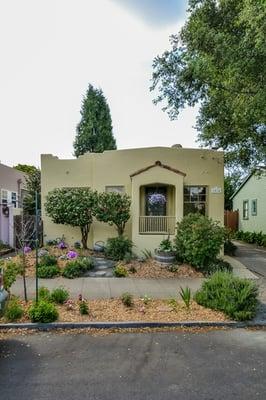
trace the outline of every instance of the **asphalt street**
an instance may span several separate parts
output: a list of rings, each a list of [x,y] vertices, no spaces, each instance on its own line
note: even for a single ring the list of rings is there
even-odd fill
[[[175,399],[186,400],[266,400],[266,331],[255,331],[240,329],[203,332],[189,332],[117,333],[104,336],[94,336],[84,333],[80,334],[68,333],[63,334],[48,332],[18,336],[0,341],[0,398],[4,400],[35,400],[39,399],[68,400],[124,400],[128,399],[145,400],[171,400]]]

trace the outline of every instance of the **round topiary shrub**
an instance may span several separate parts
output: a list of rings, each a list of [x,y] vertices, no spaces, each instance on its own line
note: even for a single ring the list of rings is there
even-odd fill
[[[113,260],[118,261],[123,260],[127,255],[127,258],[129,254],[132,254],[132,250],[133,244],[131,240],[122,236],[120,236],[113,238],[109,238],[107,241],[105,249],[105,255],[109,258]]]
[[[28,312],[30,318],[32,322],[48,323],[56,321],[58,318],[58,312],[54,304],[48,302],[44,300],[41,300],[37,303],[33,304],[30,308]]]
[[[200,270],[206,270],[206,266],[207,266],[216,259],[221,249],[224,242],[224,229],[220,226],[218,222],[215,222],[208,218],[200,214],[188,214],[181,222],[177,223],[177,230],[175,240],[175,246],[178,259],[188,263]]]
[[[196,292],[195,297],[196,302],[201,305],[213,309],[222,311],[231,318],[237,320],[247,320],[251,319],[255,316],[258,303],[258,289],[254,282],[247,279],[243,279],[236,277],[229,273],[223,272],[217,272],[204,282],[200,290]]]

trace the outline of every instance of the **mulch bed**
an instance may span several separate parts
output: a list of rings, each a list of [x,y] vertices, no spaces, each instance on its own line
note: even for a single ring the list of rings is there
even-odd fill
[[[118,297],[114,299],[100,299],[87,301],[89,311],[89,315],[80,315],[78,301],[72,301],[72,309],[69,310],[66,304],[60,305],[56,305],[59,315],[58,321],[63,322],[78,322],[103,321],[107,322],[126,321],[139,321],[162,322],[197,321],[228,321],[228,318],[221,312],[205,308],[192,301],[189,309],[186,308],[183,302],[177,300],[175,305],[170,304],[167,300],[152,299],[145,305],[143,300],[139,298],[134,298],[132,307],[126,307]],[[33,302],[31,300],[27,304],[23,301],[19,301],[25,310],[25,314],[18,322],[30,322],[27,314],[27,310]],[[3,316],[0,320],[1,324],[6,322]]]
[[[152,259],[147,259],[146,261],[142,262],[135,260],[125,265],[128,271],[130,277],[135,278],[188,278],[186,277],[195,278],[202,278],[204,277],[202,273],[195,270],[194,268],[187,264],[178,265],[176,271],[170,271],[167,266]],[[135,270],[135,273],[130,271]]]

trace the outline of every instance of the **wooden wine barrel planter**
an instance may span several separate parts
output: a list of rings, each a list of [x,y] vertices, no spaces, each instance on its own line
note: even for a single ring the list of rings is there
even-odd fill
[[[168,265],[173,264],[175,260],[176,254],[175,256],[175,252],[163,252],[155,251],[155,254],[154,259],[159,262]]]

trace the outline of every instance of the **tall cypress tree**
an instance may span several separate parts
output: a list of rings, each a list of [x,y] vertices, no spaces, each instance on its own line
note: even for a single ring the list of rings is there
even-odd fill
[[[101,89],[96,89],[90,84],[82,103],[81,112],[81,119],[76,129],[76,136],[74,142],[74,155],[77,157],[87,152],[94,152],[98,153],[107,150],[116,150],[116,141],[112,132],[112,122],[109,107]]]

